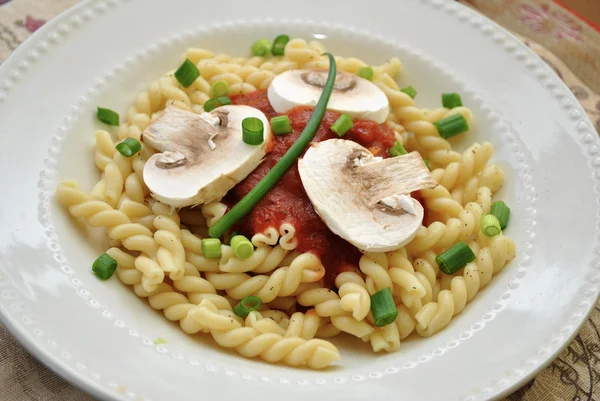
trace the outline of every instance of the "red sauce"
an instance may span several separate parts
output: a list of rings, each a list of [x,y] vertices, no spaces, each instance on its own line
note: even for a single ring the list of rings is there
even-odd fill
[[[269,227],[279,228],[281,224],[286,222],[295,226],[298,243],[297,250],[301,252],[312,252],[319,256],[327,271],[325,279],[327,285],[331,285],[339,273],[348,270],[353,266],[357,266],[361,254],[354,246],[331,232],[316,213],[303,187],[296,163],[284,175],[279,182],[238,225],[237,230],[249,236],[255,233],[262,232]],[[311,107],[296,107],[288,112],[293,130],[290,134],[274,137],[271,151],[267,154],[263,163],[246,178],[229,192],[225,201],[229,204],[234,204],[249,192],[266,174],[286,152],[299,136],[310,118],[313,110]],[[352,140],[368,148],[376,156],[387,157],[387,151],[394,143],[394,132],[386,125],[366,120],[358,120],[343,138]],[[269,119],[276,115],[268,100],[266,91],[257,91],[252,93],[232,97],[232,103],[247,105],[260,109]],[[340,113],[327,111],[314,137],[313,143],[337,137],[329,128],[339,118]]]

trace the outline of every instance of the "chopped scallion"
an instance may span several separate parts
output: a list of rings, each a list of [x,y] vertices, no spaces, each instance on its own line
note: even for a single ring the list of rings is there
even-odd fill
[[[329,53],[325,53],[329,59],[329,71],[327,80],[322,91],[318,102],[313,111],[312,115],[301,134],[291,147],[287,151],[252,190],[216,223],[209,228],[209,235],[215,238],[219,237],[240,219],[248,214],[259,201],[276,185],[279,180],[292,165],[294,165],[297,159],[303,152],[313,138],[321,122],[325,113],[327,104],[331,95],[334,85],[337,72],[335,58]]]
[[[167,341],[160,337],[158,337],[154,342],[155,346],[156,345],[166,344],[167,342]]]
[[[110,278],[115,272],[117,268],[117,264],[116,260],[109,255],[105,253],[98,257],[93,264],[92,269],[96,276],[102,280],[106,280]]]
[[[241,235],[235,235],[231,240],[231,247],[235,256],[240,259],[247,259],[252,255],[254,251],[254,247],[252,243],[245,236]]]
[[[256,117],[247,117],[242,120],[242,128],[243,140],[246,144],[251,145],[259,145],[263,143],[264,139],[264,125],[262,120]]]
[[[283,56],[285,52],[285,47],[291,38],[287,35],[279,35],[274,39],[273,44],[271,49],[271,53],[275,56]]]
[[[227,96],[229,92],[229,86],[227,82],[220,80],[221,81],[216,81],[211,87],[211,94],[216,98]]]
[[[180,85],[186,88],[192,85],[196,79],[200,76],[200,71],[193,62],[188,59],[186,59],[180,67],[175,71],[174,75],[176,79]]]
[[[331,127],[331,131],[335,132],[339,137],[343,137],[353,126],[352,120],[349,114],[344,113],[337,119]]]
[[[115,126],[119,126],[119,115],[115,111],[105,108],[97,107],[97,117],[100,121],[109,125]]]
[[[482,215],[480,219],[480,223],[483,234],[488,237],[492,237],[501,234],[501,229],[499,221],[495,215],[491,214]]]
[[[445,93],[443,94],[442,95],[442,103],[443,107],[450,109],[457,107],[463,106],[462,101],[460,95],[457,93]]]
[[[129,158],[140,152],[142,146],[139,141],[133,138],[127,138],[115,146],[116,150],[122,155]]]
[[[230,236],[228,243],[228,245],[231,245],[231,240],[236,236],[241,234],[237,233],[239,232],[233,231]]]
[[[389,156],[394,157],[402,155],[409,153],[408,152],[399,141],[395,141],[393,147],[388,150],[388,152]]]
[[[475,254],[464,242],[460,241],[458,243],[441,254],[437,256],[435,260],[438,264],[441,271],[447,274],[452,275],[475,259]]]
[[[431,172],[431,168],[429,164],[429,160],[427,159],[423,159],[424,163]]]
[[[501,229],[505,229],[509,221],[510,215],[510,208],[502,201],[495,201],[491,207],[491,214],[495,216],[498,219]]]
[[[366,67],[360,67],[357,72],[356,74],[361,77],[370,81],[373,79],[374,73],[373,68],[369,66],[364,66]]]
[[[393,323],[396,318],[398,313],[390,288],[387,287],[377,292],[371,296],[371,311],[376,327],[382,327],[387,325]]]
[[[250,312],[255,311],[262,305],[262,300],[255,296],[248,296],[244,298],[234,307],[233,312],[239,317],[243,318],[247,317]]]
[[[272,130],[275,135],[284,135],[292,132],[291,122],[287,115],[283,115],[274,117],[270,121]]]
[[[269,40],[265,39],[261,39],[253,43],[251,49],[254,56],[262,56],[260,57],[268,56],[270,52],[272,46]]]
[[[221,106],[227,105],[231,105],[231,101],[228,97],[224,96],[223,96],[216,98],[212,98],[206,101],[203,106],[205,111],[209,112]]]
[[[408,86],[400,91],[408,95],[412,98],[414,99],[416,97],[417,93],[416,89],[412,86]]]
[[[201,240],[201,249],[203,254],[205,258],[213,259],[221,257],[221,241],[217,238],[206,238]]]
[[[433,123],[442,138],[447,139],[465,132],[469,130],[468,124],[465,118],[460,114],[454,114],[443,119],[439,121]]]

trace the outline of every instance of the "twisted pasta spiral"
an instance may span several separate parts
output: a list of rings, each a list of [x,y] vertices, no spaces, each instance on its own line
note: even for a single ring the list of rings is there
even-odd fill
[[[229,296],[235,299],[241,299],[250,295],[254,295],[260,298],[264,302],[270,302],[277,297],[284,297],[292,295],[298,288],[301,283],[317,282],[323,277],[325,270],[318,257],[311,253],[306,253],[295,258],[289,267],[282,267],[275,270],[270,276],[264,275],[250,276],[244,273],[206,273],[207,280],[218,290],[225,290]]]
[[[501,234],[490,239],[489,246],[480,249],[477,253],[476,261],[470,263],[450,280],[450,288],[441,290],[437,296],[437,302],[431,302],[426,304],[414,315],[417,322],[416,330],[421,336],[428,337],[434,334],[446,326],[453,317],[461,312],[467,303],[471,301],[480,289],[486,286],[493,276],[499,272],[515,255],[515,247],[513,242]]]
[[[245,327],[227,310],[220,310],[208,300],[204,300],[201,304],[192,309],[189,313],[198,324],[209,328],[212,336],[219,345],[230,348],[234,347],[238,353],[246,357],[260,357],[266,361],[274,363],[281,361],[292,366],[297,366],[304,364],[314,369],[322,369],[340,358],[339,352],[334,345],[326,341],[318,339],[305,340],[299,337],[285,337],[277,333],[262,333],[252,327]]]

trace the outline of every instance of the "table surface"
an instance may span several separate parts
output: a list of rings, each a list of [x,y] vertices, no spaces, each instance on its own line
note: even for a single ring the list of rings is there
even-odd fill
[[[600,0],[460,0],[460,2],[477,10],[514,32],[549,64],[567,84],[579,99],[600,133],[600,30],[594,24],[600,16]],[[581,331],[574,340],[549,367],[507,399],[511,401],[560,400],[600,400],[600,301]],[[34,358],[0,325],[0,400],[5,401],[41,400],[46,401],[93,401],[92,397],[82,392],[55,374]],[[79,1],[77,0],[0,0],[0,64],[25,39],[48,20]]]

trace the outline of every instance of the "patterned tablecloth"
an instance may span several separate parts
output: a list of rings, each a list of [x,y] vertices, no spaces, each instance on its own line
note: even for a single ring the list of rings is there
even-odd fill
[[[459,0],[464,4],[474,8],[511,30],[546,61],[568,85],[584,107],[600,133],[600,30],[579,16],[558,5],[559,0]],[[560,401],[600,400],[600,302],[577,337],[550,366],[534,379],[508,398],[509,401],[553,400]],[[53,373],[29,354],[4,328],[0,325],[0,400],[5,401],[94,401],[91,397],[77,389]],[[76,3],[79,0],[0,0],[0,64],[24,40],[49,19]],[[588,3],[600,9],[600,0],[580,0]]]

